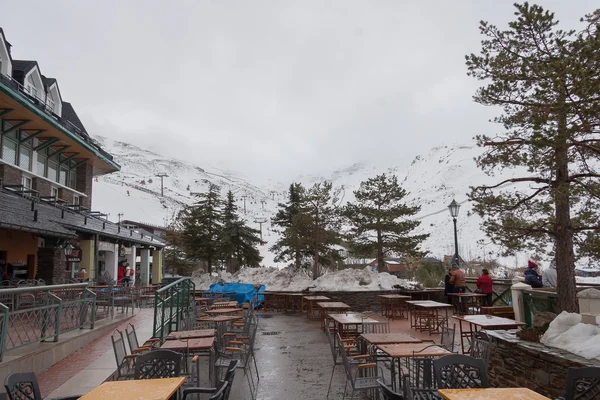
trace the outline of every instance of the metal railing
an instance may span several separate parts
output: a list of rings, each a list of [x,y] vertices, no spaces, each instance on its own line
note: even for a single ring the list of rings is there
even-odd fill
[[[511,286],[513,285],[512,280],[506,279],[493,279],[493,298],[492,302],[494,306],[512,306],[512,297]],[[476,288],[476,284],[477,278],[465,278],[466,285],[468,290],[474,292]]]
[[[163,341],[168,334],[179,329],[182,323],[193,314],[195,285],[190,277],[184,277],[173,282],[156,291],[154,295],[154,312],[153,337],[158,338]]]
[[[90,329],[94,328],[96,304],[96,294],[87,288],[87,282],[78,284],[56,285],[2,289],[0,293],[3,299],[12,299],[11,307],[7,306],[4,302],[0,302],[0,362],[7,350],[18,348],[33,343],[51,340],[57,342],[60,334],[77,329],[82,329],[89,325]],[[15,307],[18,304],[27,304],[26,308]],[[23,298],[28,299],[27,303],[21,302]]]

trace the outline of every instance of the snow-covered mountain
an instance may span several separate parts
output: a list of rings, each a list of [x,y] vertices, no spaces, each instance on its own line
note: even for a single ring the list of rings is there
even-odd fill
[[[263,238],[268,244],[260,248],[266,266],[274,266],[273,257],[267,250],[277,237],[271,230],[269,218],[276,212],[277,203],[285,200],[288,183],[270,182],[264,187],[254,185],[242,174],[170,159],[130,144],[99,137],[97,139],[122,167],[121,172],[99,177],[93,188],[93,204],[95,209],[110,213],[110,220],[117,220],[117,213],[123,213],[122,219],[135,220],[162,226],[171,220],[181,206],[194,200],[191,193],[206,191],[208,181],[221,186],[223,193],[231,189],[235,193],[241,213],[258,229],[260,221],[266,221],[262,224]],[[383,172],[392,172],[397,174],[403,186],[410,194],[410,200],[422,205],[418,217],[422,222],[420,230],[432,234],[423,246],[432,256],[439,257],[454,253],[452,221],[446,206],[455,198],[462,206],[458,220],[460,254],[465,258],[496,258],[497,249],[493,247],[480,229],[480,218],[472,213],[466,195],[470,186],[490,182],[490,178],[475,166],[474,158],[482,151],[474,146],[435,147],[427,153],[402,162],[406,165],[387,166],[376,163],[357,163],[347,168],[319,177],[300,176],[298,180],[308,185],[321,180],[331,180],[335,187],[342,188],[343,201],[353,200],[353,192],[362,181]],[[525,264],[527,255],[502,260],[504,264],[512,266]],[[164,197],[161,197],[161,183],[155,174],[165,173],[169,176],[164,179]],[[502,177],[494,177],[494,182]],[[244,215],[244,200],[246,211]]]

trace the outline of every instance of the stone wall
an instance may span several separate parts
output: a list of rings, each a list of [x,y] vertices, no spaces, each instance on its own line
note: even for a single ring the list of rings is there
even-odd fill
[[[38,266],[37,270],[38,278],[45,280],[46,284],[61,284],[65,283],[66,260],[64,250],[60,248],[38,248]]]
[[[600,360],[588,360],[562,350],[547,347],[539,343],[533,343],[520,340],[504,331],[489,331],[492,342],[488,373],[491,387],[525,387],[551,398],[556,398],[563,394],[565,388],[567,371],[569,367],[600,366]]]
[[[5,164],[0,164],[0,179],[4,185],[22,185],[22,172],[18,169],[9,166]]]

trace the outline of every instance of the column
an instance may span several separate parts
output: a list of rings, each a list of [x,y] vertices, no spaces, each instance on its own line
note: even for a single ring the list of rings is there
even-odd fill
[[[65,284],[66,257],[65,259],[64,249],[56,247],[38,248],[38,277],[45,280],[46,284]]]
[[[511,291],[513,307],[516,321],[525,322],[525,315],[523,291],[533,288],[529,285],[521,282],[515,284],[511,286]]]
[[[157,284],[162,282],[163,276],[163,251],[157,249],[153,251],[152,272],[152,284]]]
[[[131,285],[134,285],[136,281],[135,268],[136,270],[136,248],[133,244],[130,249],[130,253],[126,255],[126,261],[130,266],[132,270],[133,274],[131,277]]]
[[[80,269],[84,267],[87,272],[89,280],[95,280],[95,264],[94,260],[95,256],[94,240],[80,240],[79,243],[81,250],[81,256]]]
[[[150,263],[150,248],[141,248],[140,251],[141,258],[140,267],[141,283],[143,287],[149,285]]]
[[[107,247],[109,248],[105,253],[105,270],[111,275],[112,279],[116,281],[118,277],[118,245],[110,243]]]

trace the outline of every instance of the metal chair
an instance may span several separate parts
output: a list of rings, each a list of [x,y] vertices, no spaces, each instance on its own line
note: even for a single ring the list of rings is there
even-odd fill
[[[600,367],[591,367],[573,368],[568,368],[566,388],[564,398],[567,400],[591,400],[600,398]]]
[[[446,324],[442,324],[441,329],[441,346],[447,349],[452,352],[454,352],[456,327],[454,323],[452,329]]]
[[[352,390],[351,399],[356,391],[368,391],[377,392],[379,389],[379,385],[378,381],[383,378],[383,373],[380,367],[378,367],[376,362],[351,362],[344,347],[345,346],[339,346],[338,352],[342,359],[346,375],[346,381],[343,398],[345,398],[349,382]],[[367,358],[363,361],[369,361]],[[356,356],[352,359],[355,360]]]
[[[122,332],[116,329],[118,336],[116,339],[114,334],[110,337],[113,345],[117,367],[117,380],[122,379],[129,379],[133,378],[134,374],[135,363],[136,355],[134,354],[128,355],[127,352]]]
[[[257,324],[253,324],[250,328],[250,335],[246,337],[235,338],[241,340],[230,340],[228,344],[221,349],[218,350],[218,357],[215,363],[215,367],[218,369],[227,368],[234,359],[240,361],[237,365],[238,368],[243,368],[251,391],[253,393],[256,387],[251,376],[252,374],[252,370],[251,366],[253,362],[254,364],[257,376],[257,384],[260,380],[259,372],[254,354],[254,344],[256,336]]]
[[[136,359],[135,366],[134,379],[147,379],[168,378],[177,377],[181,375],[182,358],[181,354],[175,352],[170,350],[160,349],[138,355]]]
[[[126,328],[125,332],[131,353],[139,353],[150,350],[160,344],[160,339],[156,338],[152,338],[145,341],[143,345],[139,346],[137,335],[135,328],[132,324],[130,324],[131,330]]]
[[[389,387],[383,382],[379,379],[378,383],[380,386],[382,396],[384,400],[405,400],[405,396],[401,394],[396,393]]]
[[[383,322],[365,323],[362,324],[362,333],[365,334],[374,334],[389,333],[390,329],[389,320],[387,322]]]
[[[491,340],[489,336],[484,332],[479,331],[473,333],[470,347],[469,354],[472,357],[484,360],[487,366],[490,355],[490,348]]]
[[[227,382],[227,385],[223,393],[223,400],[228,400],[230,395],[231,390],[235,376],[235,373],[238,366],[239,362],[238,360],[232,360],[229,365],[223,381]],[[183,400],[185,400],[188,395],[190,396],[194,394],[213,394],[213,395],[219,391],[220,385],[216,388],[201,388],[197,387],[193,388],[188,388],[183,390]]]
[[[437,380],[438,389],[457,389],[480,388],[485,388],[489,387],[487,372],[487,365],[483,360],[474,358],[468,355],[452,354],[433,360],[434,369]]]
[[[231,390],[231,385],[226,381],[224,380],[219,382],[219,383],[216,389],[210,389],[215,391],[209,393],[213,393],[209,400],[225,400],[228,398],[230,390]],[[183,400],[187,399],[185,394],[184,394]],[[227,397],[224,396],[227,391]],[[189,393],[190,395],[194,393]]]
[[[6,397],[10,400],[42,400],[42,398],[36,376],[33,372],[29,372],[25,373],[15,373],[8,375],[5,379],[4,384],[6,392]],[[76,396],[72,396],[57,398],[54,400],[73,400],[78,399],[82,396],[78,395]]]

